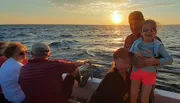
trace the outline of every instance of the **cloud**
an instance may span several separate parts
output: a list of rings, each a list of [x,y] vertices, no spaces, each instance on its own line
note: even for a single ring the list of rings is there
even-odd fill
[[[62,10],[71,11],[75,13],[90,13],[88,12],[95,13],[106,12],[110,12],[115,11],[113,10],[124,12],[122,11],[133,10],[144,8],[157,7],[164,7],[171,6],[175,5],[178,1],[179,0],[50,0],[50,3],[55,6]]]
[[[96,3],[103,2],[108,3],[106,2],[116,3],[120,3],[128,1],[129,0],[49,0],[53,3],[60,4],[64,4],[77,5],[82,5],[90,3]]]
[[[55,6],[59,8],[60,9],[67,11],[70,11],[76,13],[89,13],[89,12],[93,13],[97,13],[105,11],[112,11],[116,9],[118,9],[127,3],[130,0],[50,0],[50,3]]]
[[[129,8],[134,7],[138,8],[142,8],[157,7],[164,7],[171,6],[176,4],[177,0],[151,0],[147,1],[143,0],[137,0],[135,1],[137,2],[132,2],[136,0],[133,0],[131,0],[133,1],[129,3]]]

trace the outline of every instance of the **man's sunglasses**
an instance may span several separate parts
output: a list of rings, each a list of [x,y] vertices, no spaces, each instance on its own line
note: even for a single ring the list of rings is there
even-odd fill
[[[144,28],[143,27],[142,32],[155,32],[156,30],[156,28],[150,28],[152,29]]]
[[[19,53],[19,56],[22,56],[27,54],[27,51],[23,51]]]

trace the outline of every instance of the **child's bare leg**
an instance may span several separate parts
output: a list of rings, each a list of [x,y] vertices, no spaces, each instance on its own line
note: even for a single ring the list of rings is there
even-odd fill
[[[143,85],[142,88],[141,103],[149,103],[149,97],[152,89],[152,85]]]
[[[131,83],[131,103],[137,103],[137,99],[140,86],[140,82],[142,81],[139,80],[132,80]]]

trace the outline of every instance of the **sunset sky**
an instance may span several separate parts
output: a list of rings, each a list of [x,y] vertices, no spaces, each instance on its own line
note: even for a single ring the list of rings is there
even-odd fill
[[[117,21],[119,25],[120,24],[123,25],[127,25],[128,23],[128,17],[129,13],[135,10],[137,10],[142,11],[145,17],[145,18],[149,19],[150,18],[155,20],[161,24],[163,25],[166,24],[180,24],[180,0],[0,0],[0,24],[78,24],[109,25],[116,24]],[[120,16],[120,21],[119,19]]]

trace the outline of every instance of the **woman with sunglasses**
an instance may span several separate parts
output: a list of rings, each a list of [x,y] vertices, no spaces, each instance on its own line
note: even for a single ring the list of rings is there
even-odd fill
[[[19,84],[18,85],[19,74],[20,70],[23,65],[22,63],[26,58],[27,48],[23,45],[20,43],[9,43],[7,47],[4,52],[4,54],[7,59],[2,65],[0,71],[0,84],[4,95],[7,100],[11,103],[21,103],[25,98],[25,96]]]
[[[172,58],[159,40],[155,39],[157,32],[157,25],[155,21],[153,20],[145,20],[142,25],[142,27],[141,34],[142,38],[140,38],[134,42],[130,50],[131,52],[135,53],[135,57],[133,61],[133,66],[130,78],[131,80],[131,103],[137,103],[137,99],[140,86],[141,81],[142,82],[141,95],[141,103],[149,103],[149,96],[153,86],[156,82],[156,73],[158,66],[168,65],[172,64],[173,60]],[[143,57],[146,62],[144,63],[142,63],[142,59]]]

